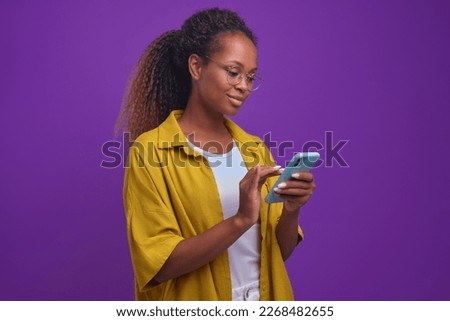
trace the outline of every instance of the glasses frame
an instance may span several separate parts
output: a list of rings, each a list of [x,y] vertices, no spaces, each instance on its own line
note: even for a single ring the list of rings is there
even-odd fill
[[[259,89],[265,80],[261,77],[255,74],[246,73],[246,74],[239,72],[238,74],[236,83],[230,82],[230,67],[223,64],[214,60],[208,56],[205,56],[205,58],[216,64],[224,70],[225,70],[227,74],[226,78],[229,85],[231,86],[235,86],[241,83],[244,78],[244,74],[246,79],[247,89],[248,91],[253,92]],[[253,88],[253,83],[252,85],[250,79],[248,78],[253,78],[258,79],[259,83],[259,85],[255,88]],[[252,87],[251,89],[248,88]]]

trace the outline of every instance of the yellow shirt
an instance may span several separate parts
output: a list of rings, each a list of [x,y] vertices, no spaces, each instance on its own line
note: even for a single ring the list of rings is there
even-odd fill
[[[224,220],[219,195],[213,174],[207,160],[188,146],[186,138],[178,125],[177,118],[182,115],[183,110],[176,110],[158,127],[139,136],[130,149],[124,184],[124,200],[127,222],[127,229],[135,276],[136,300],[231,300],[231,280],[227,250],[215,259],[197,270],[154,286],[148,284],[161,268],[177,244],[184,239],[200,234]],[[263,200],[277,178],[273,177],[268,179],[262,189],[260,213],[261,239],[260,300],[293,300],[293,293],[281,254],[275,232],[282,209],[282,203],[268,204]],[[236,142],[248,169],[258,164],[274,166],[274,162],[269,150],[259,138],[248,134],[226,117],[225,124]],[[304,237],[299,227],[300,238]]]

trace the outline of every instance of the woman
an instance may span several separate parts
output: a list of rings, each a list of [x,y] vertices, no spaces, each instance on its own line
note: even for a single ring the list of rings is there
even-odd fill
[[[312,173],[297,173],[293,179],[279,185],[277,191],[285,202],[269,204],[262,201],[282,170],[275,165],[268,149],[260,139],[248,134],[226,117],[237,113],[252,91],[256,90],[262,81],[257,74],[257,52],[254,35],[237,14],[228,10],[210,9],[196,13],[185,22],[180,30],[167,32],[154,41],[142,55],[127,95],[122,120],[126,120],[128,129],[135,141],[130,149],[124,184],[124,196],[129,240],[135,275],[136,300],[293,300],[293,294],[284,264],[302,237],[298,222],[299,210],[309,199],[315,188]]]

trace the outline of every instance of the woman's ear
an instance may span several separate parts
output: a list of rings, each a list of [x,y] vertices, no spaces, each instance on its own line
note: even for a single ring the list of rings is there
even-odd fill
[[[198,80],[200,77],[203,67],[203,62],[201,57],[196,54],[191,54],[188,59],[188,65],[191,76],[194,80]]]

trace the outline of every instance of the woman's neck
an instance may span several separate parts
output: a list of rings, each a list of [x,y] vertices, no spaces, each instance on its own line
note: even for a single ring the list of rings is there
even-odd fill
[[[188,139],[198,147],[199,147],[213,153],[226,153],[230,148],[230,144],[233,140],[232,137],[224,123],[224,115],[220,113],[214,113],[188,104],[188,105],[182,115],[178,120],[181,129]]]
[[[182,115],[178,120],[180,126],[185,133],[197,132],[198,133],[206,134],[208,133],[213,135],[223,133],[229,133],[224,123],[224,115],[221,113],[216,113],[201,107],[201,105],[197,104],[188,103]]]

